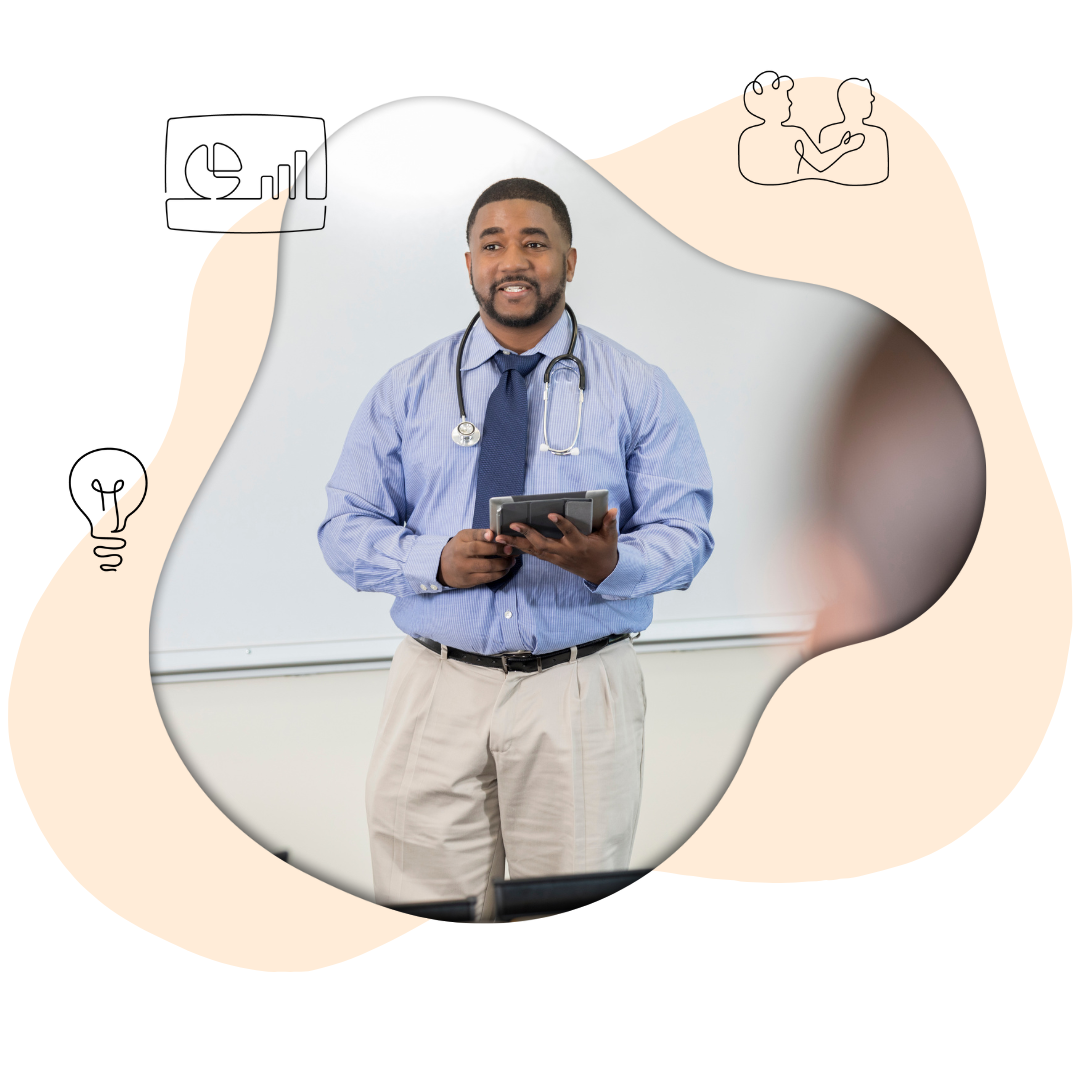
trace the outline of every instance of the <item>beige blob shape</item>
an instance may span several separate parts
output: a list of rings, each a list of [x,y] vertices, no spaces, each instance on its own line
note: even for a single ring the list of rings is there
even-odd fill
[[[1062,680],[1070,627],[1069,566],[1062,526],[1009,373],[969,217],[948,167],[919,125],[879,96],[874,115],[889,132],[893,169],[887,183],[862,188],[802,183],[771,188],[748,182],[738,171],[738,142],[747,114],[738,98],[593,165],[658,221],[708,255],[746,271],[827,285],[860,296],[909,325],[945,362],[968,398],[982,433],[988,466],[984,523],[970,558],[949,591],[924,615],[892,635],[818,656],[791,675],[769,703],[734,782],[702,828],[662,867],[673,872],[761,881],[790,881],[858,875],[921,857],[961,835],[1005,797],[1028,766],[1052,714]],[[311,878],[262,849],[218,810],[183,766],[158,715],[148,667],[148,623],[158,576],[180,522],[243,403],[262,356],[274,308],[277,235],[224,235],[207,260],[194,291],[180,401],[162,449],[149,468],[151,495],[129,526],[123,573],[99,573],[88,536],[59,570],[32,615],[18,656],[10,698],[10,738],[17,772],[29,804],[47,840],[73,875],[110,909],[166,940],[223,962],[264,970],[304,970],[339,962],[396,937],[419,923]],[[817,116],[835,106],[837,80],[799,80],[795,105]],[[283,205],[270,201],[249,214],[248,224],[274,229]]]

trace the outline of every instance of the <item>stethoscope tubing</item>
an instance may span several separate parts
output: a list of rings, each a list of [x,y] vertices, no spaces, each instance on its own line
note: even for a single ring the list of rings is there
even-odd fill
[[[467,326],[459,344],[456,359],[456,385],[461,421],[466,421],[466,414],[463,396],[462,373],[462,363],[465,346],[471,332],[475,324],[480,317],[480,313],[478,310]]]
[[[578,337],[578,326],[575,314],[568,303],[564,307],[570,317],[572,326],[572,336],[568,351],[552,359],[547,366],[544,373],[544,413],[543,426],[544,442],[542,448],[556,455],[576,453],[576,443],[581,427],[584,392],[586,388],[586,375],[583,361],[574,354]],[[556,365],[565,360],[573,360],[579,369],[579,405],[576,431],[570,447],[560,450],[553,449],[548,443],[547,426],[549,387],[551,374]],[[480,316],[479,310],[470,321],[459,343],[455,365],[457,394],[461,423],[467,423],[463,392],[462,365],[465,346],[471,332]]]

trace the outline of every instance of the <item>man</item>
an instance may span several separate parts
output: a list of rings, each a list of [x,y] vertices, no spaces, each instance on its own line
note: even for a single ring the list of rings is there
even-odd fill
[[[888,136],[882,127],[866,123],[872,114],[875,97],[868,79],[849,78],[840,83],[837,92],[837,100],[843,119],[822,128],[817,139],[818,147],[824,147],[837,140],[842,141],[846,134],[851,133],[853,142],[859,134],[866,140],[857,154],[847,156],[828,177],[835,182],[856,186],[866,186],[882,182],[889,176]]]
[[[367,806],[376,899],[389,905],[478,896],[488,918],[505,860],[512,878],[625,868],[630,858],[640,802],[645,697],[641,672],[628,637],[651,622],[653,593],[687,588],[710,554],[711,477],[693,419],[663,372],[583,326],[575,353],[583,361],[587,382],[577,455],[548,453],[543,426],[544,370],[570,347],[571,327],[563,296],[577,266],[569,214],[560,196],[535,180],[502,180],[481,193],[468,219],[466,265],[481,312],[461,358],[465,410],[482,429],[479,445],[459,446],[450,437],[460,418],[454,367],[462,330],[396,366],[375,386],[359,410],[328,488],[328,511],[318,535],[328,565],[353,588],[395,594],[392,617],[408,637],[395,653],[368,777]],[[555,541],[524,525],[496,537],[488,528],[488,500],[493,496],[606,489],[611,493],[603,527],[585,536],[560,514],[549,515],[562,536]],[[570,446],[577,420],[579,369],[569,359],[557,365],[550,378],[548,434],[555,448]]]

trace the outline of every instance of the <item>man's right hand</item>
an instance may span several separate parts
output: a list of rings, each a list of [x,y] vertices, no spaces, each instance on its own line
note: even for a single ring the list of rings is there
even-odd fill
[[[442,550],[437,578],[440,583],[451,588],[465,589],[495,581],[503,577],[516,562],[514,546],[494,543],[495,534],[491,530],[479,529],[466,529],[453,536]]]

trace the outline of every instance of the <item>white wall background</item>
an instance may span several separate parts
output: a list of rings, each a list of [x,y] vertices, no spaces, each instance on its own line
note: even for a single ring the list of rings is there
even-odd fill
[[[972,215],[1011,366],[1070,535],[1077,537],[1075,292],[1077,144],[1062,111],[1073,98],[1075,10],[1048,0],[1009,11],[919,0],[900,5],[779,0],[771,5],[551,3],[518,9],[476,4],[243,5],[218,1],[175,8],[42,3],[9,12],[3,81],[9,169],[3,272],[5,489],[3,655],[8,673],[33,604],[86,528],[64,490],[70,464],[89,447],[120,444],[152,460],[174,409],[191,286],[213,239],[166,231],[161,186],[165,119],[239,108],[324,115],[331,131],[372,106],[415,94],[454,94],[510,111],[586,159],[614,151],[735,95],[765,66],[799,76],[869,74],[876,89],[920,120],[949,160]],[[301,976],[240,971],[191,955],[124,922],[75,883],[44,841],[22,797],[8,754],[0,760],[0,791],[5,829],[3,1064],[23,1077],[321,1076],[341,1073],[456,1076],[503,1068],[527,1075],[728,1075],[736,1077],[1068,1077],[1076,1074],[1079,753],[1075,656],[1054,722],[1035,761],[1012,795],[980,825],[942,851],[909,865],[856,880],[772,887],[655,875],[606,903],[566,916],[466,938],[459,928],[431,925],[349,963]],[[581,1006],[587,1022],[567,1022],[568,1009]]]
[[[464,268],[464,225],[475,197],[493,180],[525,174],[553,186],[569,205],[580,264],[567,296],[580,320],[666,370],[695,416],[713,470],[715,552],[689,590],[657,597],[656,621],[695,620],[701,636],[716,636],[718,625],[738,634],[762,624],[761,616],[797,616],[818,606],[800,557],[799,536],[810,510],[819,432],[860,347],[884,322],[884,316],[865,302],[829,289],[753,275],[724,266],[674,237],[570,152],[518,119],[484,106],[453,99],[419,98],[384,106],[351,121],[328,141],[328,225],[323,231],[282,235],[275,317],[264,359],[241,414],[190,508],[169,555],[156,597],[150,635],[154,671],[237,662],[233,651],[207,658],[201,650],[383,638],[398,634],[389,616],[391,596],[354,593],[325,567],[314,533],[326,510],[325,490],[351,421],[365,394],[390,366],[465,325],[476,309]],[[253,660],[325,662],[343,656],[337,644],[324,649],[253,650]],[[351,650],[357,656],[388,656],[387,645],[378,640]],[[447,453],[472,453],[455,447],[446,433]],[[584,422],[600,423],[594,405]]]

